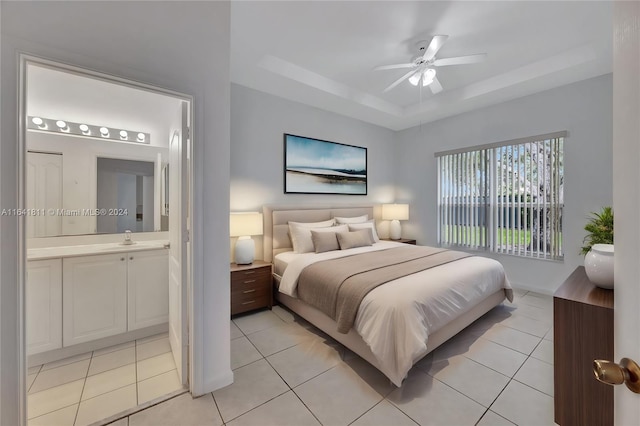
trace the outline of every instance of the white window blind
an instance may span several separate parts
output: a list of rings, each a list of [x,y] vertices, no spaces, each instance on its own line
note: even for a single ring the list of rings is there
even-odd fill
[[[438,169],[438,233],[440,245],[471,249],[488,250],[499,253],[547,259],[562,259],[563,161],[563,144],[567,132],[549,134],[452,151],[437,153]]]

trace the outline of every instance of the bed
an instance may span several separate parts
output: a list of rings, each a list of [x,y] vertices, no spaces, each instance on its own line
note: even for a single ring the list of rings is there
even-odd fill
[[[314,223],[330,220],[335,217],[351,218],[366,215],[370,218],[379,217],[379,206],[310,207],[264,206],[263,210],[264,222],[264,259],[274,264],[275,296],[279,302],[335,339],[367,361],[388,377],[396,386],[400,386],[412,366],[423,357],[507,298],[512,299],[512,291],[500,262],[479,256],[465,257],[394,279],[369,291],[363,298],[350,328],[345,328],[341,322],[335,320],[324,311],[305,302],[298,295],[299,278],[305,271],[325,265],[334,265],[328,261],[341,258],[356,259],[359,254],[373,252],[385,255],[403,251],[411,254],[428,249],[409,246],[396,242],[382,240],[369,246],[315,253],[294,253],[289,231],[289,222]],[[432,249],[434,253],[442,250]]]

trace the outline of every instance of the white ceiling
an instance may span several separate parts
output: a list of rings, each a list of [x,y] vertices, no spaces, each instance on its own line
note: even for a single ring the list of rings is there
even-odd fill
[[[470,1],[466,2],[398,1],[305,2],[233,1],[231,7],[231,82],[397,130],[612,72],[612,2]],[[421,90],[405,82],[385,94],[384,89],[407,70],[372,71],[378,65],[409,62],[416,55],[415,42],[428,39],[437,34],[449,35],[448,40],[436,56],[441,58],[487,52],[487,60],[479,64],[443,67],[436,69],[444,91],[434,96],[428,88]]]
[[[168,148],[171,123],[180,122],[180,101],[175,98],[104,81],[34,65],[27,67],[27,115],[37,116],[74,122],[151,133],[151,145]]]

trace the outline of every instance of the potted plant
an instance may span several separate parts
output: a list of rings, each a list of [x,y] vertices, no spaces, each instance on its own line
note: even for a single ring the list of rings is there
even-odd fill
[[[581,254],[585,254],[585,268],[587,275],[592,282],[598,286],[604,288],[613,288],[614,270],[614,263],[613,259],[614,253],[614,241],[613,212],[611,207],[604,207],[600,213],[593,213],[589,221],[584,228],[588,233],[583,240],[584,245],[581,250]]]

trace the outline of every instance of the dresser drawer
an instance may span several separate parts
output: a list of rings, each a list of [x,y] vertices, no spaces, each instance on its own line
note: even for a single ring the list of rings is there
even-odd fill
[[[239,284],[249,283],[254,282],[270,282],[271,278],[271,266],[267,267],[263,267],[254,269],[246,270],[235,271],[231,272],[231,282],[232,286]]]
[[[252,310],[270,306],[271,304],[271,295],[268,289],[261,289],[251,293],[233,292],[231,298],[231,311],[232,315]]]

